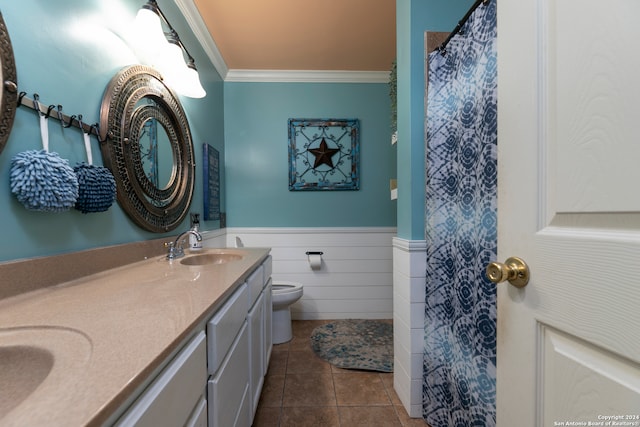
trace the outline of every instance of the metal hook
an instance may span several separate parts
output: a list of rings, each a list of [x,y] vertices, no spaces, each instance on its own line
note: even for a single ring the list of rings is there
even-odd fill
[[[46,112],[45,118],[49,118],[52,110],[55,108],[55,105],[52,104],[51,106],[50,104],[47,110],[47,114]]]
[[[38,99],[39,101],[39,95],[36,93],[34,93],[33,96],[33,103],[35,111],[37,112],[39,116],[43,114],[42,113],[40,109]]]
[[[81,115],[83,114],[79,114],[77,119],[78,121],[80,130],[84,133],[85,133],[84,128],[82,121],[83,116]],[[72,124],[72,121],[71,122]]]
[[[104,140],[101,139],[100,132],[99,124],[98,123],[94,123],[96,124],[91,125],[90,129],[90,133],[95,130],[95,134],[99,143],[103,143],[107,142],[108,138],[106,135]]]
[[[22,103],[22,100],[25,95],[26,97],[26,92],[22,91],[20,93],[19,91],[17,104],[19,107]]]
[[[64,127],[63,112],[62,114],[63,106],[59,104],[57,106],[57,113],[58,119]]]
[[[68,128],[72,126],[74,120],[77,116],[76,115],[72,115],[69,120],[69,123],[65,125],[64,120],[61,120],[63,128]]]

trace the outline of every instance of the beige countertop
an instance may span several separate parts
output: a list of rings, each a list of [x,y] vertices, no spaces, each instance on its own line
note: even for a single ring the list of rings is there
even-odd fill
[[[244,256],[241,260],[216,265],[186,266],[177,260],[169,262],[161,256],[112,269],[76,280],[0,300],[0,369],[13,372],[8,376],[0,374],[0,426],[65,426],[102,425],[160,365],[170,355],[205,322],[252,270],[268,256],[269,248],[240,248],[236,249],[208,249],[204,252],[240,253]],[[20,394],[27,397],[14,408],[7,396],[20,401]],[[51,371],[32,369],[52,363]],[[16,384],[17,377],[19,386],[14,391],[10,384]],[[39,375],[46,378],[40,384]]]

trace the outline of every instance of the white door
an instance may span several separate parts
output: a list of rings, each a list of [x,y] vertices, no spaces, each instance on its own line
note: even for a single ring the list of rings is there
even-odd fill
[[[498,138],[499,156],[498,211],[499,215],[498,262],[510,256],[522,257],[530,266],[532,280],[521,290],[505,282],[498,285],[497,398],[497,426],[506,427],[585,425],[640,426],[640,0],[498,0]]]

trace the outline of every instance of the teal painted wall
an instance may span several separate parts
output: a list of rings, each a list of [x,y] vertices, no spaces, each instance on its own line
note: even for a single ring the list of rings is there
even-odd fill
[[[450,31],[471,5],[472,0],[397,0],[398,100],[399,143],[396,148],[389,145],[388,89],[385,84],[223,83],[171,0],[159,0],[160,5],[195,58],[207,95],[204,99],[181,98],[189,120],[198,161],[196,187],[191,211],[202,212],[202,193],[201,144],[206,141],[219,150],[229,171],[222,170],[222,207],[229,215],[228,226],[398,226],[398,236],[408,239],[424,239],[424,69],[423,34],[425,30]],[[106,84],[120,68],[138,62],[135,53],[123,42],[124,34],[143,1],[121,0],[68,0],[63,7],[55,2],[8,2],[0,8],[11,37],[16,60],[20,90],[39,93],[44,103],[62,104],[67,114],[83,114],[87,122],[98,122],[100,104]],[[137,228],[116,203],[108,212],[84,215],[76,211],[55,214],[28,212],[10,194],[8,176],[11,157],[20,151],[40,148],[39,131],[34,111],[20,107],[10,138],[0,158],[0,261],[48,255],[160,237]],[[317,117],[360,118],[362,129],[362,190],[355,192],[289,192],[287,188],[286,121],[289,117]],[[55,121],[50,121],[51,148],[74,164],[85,156],[79,131],[73,129],[61,130]],[[389,201],[388,181],[397,175],[399,183],[399,201]],[[97,140],[92,139],[95,164],[101,164]],[[220,227],[217,220],[203,223],[204,230]]]
[[[398,151],[397,155],[398,183],[398,204],[397,208],[398,228],[398,237],[409,240],[421,240],[425,238],[424,217],[425,179],[424,124],[425,112],[424,108],[425,76],[424,31],[451,31],[473,3],[473,0],[396,0],[396,7],[398,90]]]
[[[388,84],[304,83],[236,83],[226,82],[225,87],[225,127],[227,182],[227,219],[229,227],[315,227],[396,226],[396,203],[390,200],[389,180],[395,177],[396,150],[390,143],[390,105]],[[288,145],[287,122],[289,118],[356,118],[360,120],[361,184],[359,191],[288,191]]]
[[[50,1],[5,2],[0,8],[10,35],[17,67],[19,90],[27,92],[30,98],[36,91],[44,104],[62,104],[67,114],[83,114],[85,122],[98,123],[100,105],[104,90],[112,76],[124,66],[138,63],[136,55],[123,39],[143,1],[121,0],[68,0],[63,3]],[[156,238],[163,236],[143,231],[115,204],[106,213],[84,214],[74,210],[62,213],[44,213],[27,211],[9,191],[9,171],[11,158],[18,152],[41,148],[37,116],[33,110],[19,107],[8,143],[0,157],[0,261],[56,254],[96,247]],[[202,99],[180,98],[190,123],[197,162],[197,178],[192,211],[202,212],[202,142],[208,142],[224,155],[223,83],[173,2],[169,0],[160,0],[159,4],[194,57],[208,96]],[[74,127],[62,131],[58,121],[49,120],[50,149],[59,153],[73,165],[86,159],[80,131]],[[98,143],[93,137],[92,148],[95,164],[102,164]],[[202,223],[204,229],[218,228],[218,221]],[[188,228],[188,217],[178,230],[168,233],[174,235],[180,230]]]

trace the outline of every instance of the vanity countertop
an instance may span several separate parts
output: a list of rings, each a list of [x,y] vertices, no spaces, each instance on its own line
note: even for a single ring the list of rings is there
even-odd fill
[[[0,300],[0,357],[12,373],[13,379],[0,379],[0,426],[65,426],[102,425],[161,365],[189,337],[194,333],[269,254],[267,248],[240,248],[236,249],[209,249],[206,253],[235,253],[244,255],[242,259],[220,264],[189,266],[181,264],[180,260],[168,261],[162,256],[112,269],[76,280]],[[17,406],[12,409],[3,396],[11,396],[20,401],[20,393],[27,397]],[[16,390],[7,389],[12,384],[19,384]]]

